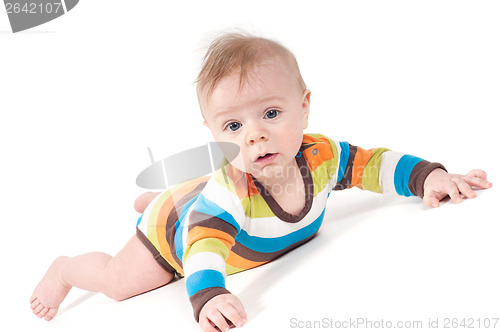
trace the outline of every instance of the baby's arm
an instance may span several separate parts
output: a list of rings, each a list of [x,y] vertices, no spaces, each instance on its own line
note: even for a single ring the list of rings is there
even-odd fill
[[[246,315],[243,307],[237,297],[233,295],[225,288],[226,260],[234,243],[234,235],[220,230],[224,224],[213,218],[202,222],[203,226],[194,225],[188,233],[187,247],[185,248],[183,261],[188,295],[194,311],[194,316],[204,331],[216,331],[213,326],[217,327],[222,331],[226,331],[229,327],[228,322],[232,322],[236,326],[241,326]],[[204,227],[210,225],[220,229]],[[198,218],[193,216],[192,220]]]
[[[433,207],[439,207],[439,201],[448,195],[456,203],[462,202],[461,194],[468,198],[474,198],[477,196],[472,187],[486,189],[491,187],[492,183],[488,182],[486,173],[481,170],[472,170],[465,175],[455,174],[450,174],[441,169],[435,169],[426,177],[424,184],[424,195],[423,200],[424,204]]]
[[[461,194],[468,198],[475,198],[476,194],[473,188],[484,189],[490,188],[492,185],[487,179],[486,173],[481,170],[473,170],[465,175],[455,174],[448,174],[442,165],[437,163],[430,163],[417,157],[396,152],[381,148],[367,150],[351,145],[346,142],[339,142],[335,144],[339,152],[339,165],[338,178],[334,190],[340,190],[356,186],[362,189],[383,193],[395,193],[405,196],[410,196],[414,195],[423,198],[424,204],[433,207],[439,207],[439,201],[449,195],[454,202],[458,203],[462,201]]]

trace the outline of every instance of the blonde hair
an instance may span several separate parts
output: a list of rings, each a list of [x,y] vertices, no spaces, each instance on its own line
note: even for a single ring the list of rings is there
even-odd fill
[[[248,73],[256,66],[271,61],[280,61],[287,66],[296,77],[298,86],[301,91],[306,90],[306,85],[301,75],[295,56],[286,48],[277,42],[265,38],[257,37],[244,33],[226,33],[215,39],[208,48],[203,60],[200,72],[196,80],[198,98],[200,101],[204,91],[206,97],[210,96],[220,81],[227,76],[239,72],[239,78],[240,90],[248,80]]]

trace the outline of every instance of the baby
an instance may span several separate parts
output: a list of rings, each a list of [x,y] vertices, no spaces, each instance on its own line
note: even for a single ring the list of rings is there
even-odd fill
[[[355,187],[381,193],[394,193],[404,196],[420,196],[425,204],[434,207],[447,195],[456,203],[462,202],[462,195],[468,198],[476,197],[473,187],[485,189],[491,187],[483,170],[473,170],[465,175],[449,174],[441,164],[428,162],[419,158],[381,148],[367,150],[317,134],[303,134],[308,124],[311,93],[306,87],[293,54],[280,44],[266,39],[240,34],[225,34],[213,42],[207,51],[197,82],[197,94],[205,125],[210,129],[216,141],[236,143],[240,150],[239,155],[209,176],[190,180],[161,193],[146,193],[137,199],[135,207],[142,214],[137,224],[136,233],[116,256],[93,252],[74,257],[58,257],[35,290],[30,300],[33,313],[50,321],[55,316],[61,303],[72,287],[103,293],[116,300],[123,300],[168,284],[176,275],[186,278],[187,293],[192,304],[195,318],[204,331],[226,331],[232,326],[241,327],[248,317],[239,299],[225,288],[225,276],[264,264],[310,240],[322,225],[327,199],[332,191]]]

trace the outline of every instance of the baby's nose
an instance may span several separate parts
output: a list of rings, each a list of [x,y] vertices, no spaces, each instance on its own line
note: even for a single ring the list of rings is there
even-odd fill
[[[248,135],[247,136],[247,144],[251,145],[258,142],[263,141],[267,141],[268,139],[268,134],[266,130],[260,126],[252,126],[249,131]]]

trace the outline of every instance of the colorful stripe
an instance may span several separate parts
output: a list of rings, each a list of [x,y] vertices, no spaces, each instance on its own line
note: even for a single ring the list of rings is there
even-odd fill
[[[305,238],[311,236],[317,232],[322,222],[324,215],[324,209],[321,214],[315,221],[299,230],[284,236],[272,238],[264,238],[250,235],[244,230],[241,231],[236,238],[238,242],[249,249],[263,253],[270,253],[282,250]]]
[[[394,177],[394,184],[396,192],[400,195],[408,197],[413,195],[409,188],[409,183],[410,175],[412,171],[416,164],[423,160],[423,159],[409,155],[404,155],[399,161],[396,167]]]
[[[401,158],[404,154],[396,152],[388,151],[383,154],[381,159],[380,168],[379,178],[381,190],[384,193],[397,194],[394,181],[394,176],[397,164]]]
[[[241,172],[229,164],[215,172],[212,176],[193,180],[164,192],[154,200],[139,219],[137,224],[166,261],[181,275],[185,275],[188,293],[196,314],[208,299],[219,294],[227,294],[225,287],[225,276],[262,265],[308,241],[317,233],[323,221],[326,203],[331,191],[355,187],[381,193],[396,193],[407,197],[420,190],[423,179],[419,172],[425,175],[432,171],[433,164],[421,163],[422,159],[381,148],[366,150],[343,141],[335,142],[320,134],[304,135],[303,142],[296,160],[306,189],[306,203],[299,215],[292,215],[283,210],[263,186],[249,174]]]
[[[190,297],[194,295],[198,292],[207,288],[214,287],[225,287],[225,278],[223,274],[218,271],[208,269],[210,270],[204,270],[198,271],[187,277],[186,282],[186,286],[188,294]]]
[[[338,169],[338,173],[337,182],[341,181],[343,179],[347,166],[347,165],[349,158],[349,144],[346,142],[339,142],[339,143],[341,150],[340,159]]]

